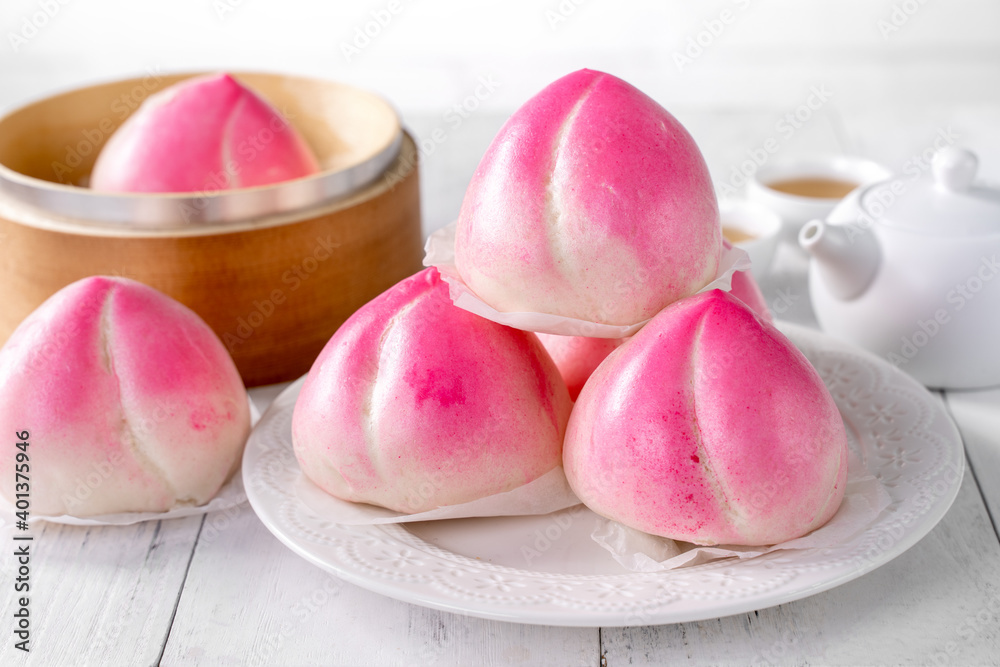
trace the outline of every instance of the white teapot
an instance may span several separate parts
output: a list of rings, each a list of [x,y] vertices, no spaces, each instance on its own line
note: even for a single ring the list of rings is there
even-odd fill
[[[811,299],[819,323],[826,332],[855,343],[892,362],[927,386],[971,389],[1000,384],[1000,190],[974,183],[978,161],[971,151],[950,147],[935,154],[930,174],[915,179],[896,177],[854,190],[831,213],[826,221],[815,220],[802,227],[798,242],[812,257],[809,276]]]

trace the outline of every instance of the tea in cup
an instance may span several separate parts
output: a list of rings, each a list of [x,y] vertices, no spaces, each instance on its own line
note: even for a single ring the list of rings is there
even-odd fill
[[[790,232],[796,234],[805,223],[815,218],[825,218],[844,197],[856,188],[889,178],[893,173],[881,164],[864,158],[845,156],[812,156],[765,165],[757,171],[747,186],[747,198],[770,209],[779,215]]]

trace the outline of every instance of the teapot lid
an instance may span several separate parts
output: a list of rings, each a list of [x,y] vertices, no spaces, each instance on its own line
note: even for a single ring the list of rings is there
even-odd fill
[[[870,187],[861,194],[861,207],[873,220],[890,227],[915,232],[946,236],[970,236],[1000,233],[1000,191],[974,183],[979,160],[972,151],[950,146],[936,153],[932,161],[931,174],[912,180],[899,176]]]

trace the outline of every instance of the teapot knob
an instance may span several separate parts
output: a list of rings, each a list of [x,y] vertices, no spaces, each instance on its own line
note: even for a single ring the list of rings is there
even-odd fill
[[[974,153],[966,149],[954,147],[948,147],[937,152],[934,156],[932,164],[932,169],[935,181],[939,186],[952,191],[961,191],[968,190],[974,181],[978,165],[978,158]]]

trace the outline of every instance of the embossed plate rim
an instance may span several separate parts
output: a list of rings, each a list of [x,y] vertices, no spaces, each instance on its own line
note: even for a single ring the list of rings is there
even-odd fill
[[[937,445],[937,461],[933,470],[898,474],[890,491],[894,502],[871,527],[839,547],[820,550],[782,551],[743,561],[723,561],[655,574],[622,572],[616,575],[555,574],[496,565],[443,550],[420,539],[400,524],[372,526],[337,526],[310,514],[288,484],[268,483],[263,470],[265,462],[278,476],[299,474],[287,440],[276,438],[266,429],[280,418],[290,423],[291,412],[303,380],[293,383],[274,402],[249,438],[243,461],[244,484],[251,505],[268,530],[300,557],[347,581],[380,594],[410,603],[481,618],[532,624],[592,627],[659,624],[695,621],[743,613],[797,600],[845,584],[887,563],[917,543],[941,520],[955,499],[964,473],[964,450],[959,433],[941,403],[915,380],[876,356],[811,329],[779,321],[778,326],[808,356],[847,359],[872,375],[873,391],[916,401],[924,423],[897,438],[897,453],[919,453]],[[449,572],[456,583],[465,576],[486,575],[501,592],[514,586],[524,589],[522,595],[478,594],[446,580]],[[403,563],[417,562],[411,573],[395,563],[377,565],[362,551],[366,544],[397,548]],[[869,427],[860,431],[866,458],[874,455],[880,437],[877,424],[884,408],[876,409]],[[318,522],[309,532],[294,528],[291,515]],[[856,428],[862,414],[841,408],[846,420]],[[630,598],[624,602],[605,600],[612,592]],[[723,587],[736,580],[751,582],[728,590]],[[876,465],[871,472],[882,475],[890,464]],[[829,387],[840,380],[824,378]],[[406,560],[413,550],[420,557]],[[543,593],[543,585],[556,592]],[[913,417],[904,411],[898,417]]]

